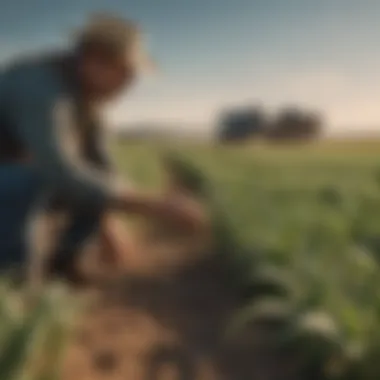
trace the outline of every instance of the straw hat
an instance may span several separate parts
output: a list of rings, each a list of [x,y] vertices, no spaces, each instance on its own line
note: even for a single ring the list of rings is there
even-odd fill
[[[110,48],[119,54],[123,54],[127,64],[135,68],[136,71],[143,72],[149,72],[156,71],[156,64],[148,54],[145,48],[142,32],[138,24],[133,21],[119,17],[105,12],[92,14],[83,28],[75,31],[74,38],[77,44],[89,43],[98,43]]]

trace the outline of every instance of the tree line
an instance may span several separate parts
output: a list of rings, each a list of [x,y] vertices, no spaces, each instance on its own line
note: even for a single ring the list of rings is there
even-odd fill
[[[251,106],[235,109],[228,109],[223,111],[218,119],[216,136],[219,141],[224,142],[237,142],[257,138],[262,138],[274,141],[292,140],[311,140],[316,138],[321,134],[323,127],[323,121],[320,114],[295,107],[282,109],[278,114],[271,118],[267,114],[261,107]]]

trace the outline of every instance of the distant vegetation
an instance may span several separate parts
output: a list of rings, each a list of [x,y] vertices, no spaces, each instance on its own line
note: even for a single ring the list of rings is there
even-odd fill
[[[249,139],[260,138],[277,141],[282,140],[308,140],[316,138],[321,134],[323,125],[321,115],[296,108],[290,108],[282,110],[272,121],[266,114],[262,108],[249,106],[244,108],[223,111],[218,123],[217,135],[217,139],[222,142],[237,142]]]
[[[223,142],[230,141],[240,141],[256,137],[262,136],[266,131],[268,123],[266,116],[261,108],[251,107],[245,107],[247,108],[233,109],[223,111],[218,123],[218,140]]]

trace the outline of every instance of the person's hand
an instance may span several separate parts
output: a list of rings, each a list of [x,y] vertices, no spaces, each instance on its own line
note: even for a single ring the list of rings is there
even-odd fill
[[[206,211],[202,205],[194,199],[188,196],[181,194],[170,194],[170,196],[163,198],[161,209],[158,216],[163,218],[168,222],[170,222],[180,227],[190,231],[204,231],[208,225],[208,219]]]

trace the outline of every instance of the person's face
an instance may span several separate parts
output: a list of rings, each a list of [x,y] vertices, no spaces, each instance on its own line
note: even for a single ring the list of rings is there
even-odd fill
[[[136,78],[136,73],[134,69],[126,64],[125,59],[121,56],[109,56],[93,53],[86,53],[80,61],[80,67],[79,67],[81,79],[83,83],[86,95],[100,101],[108,101],[121,94],[122,91],[128,89],[134,82]]]

